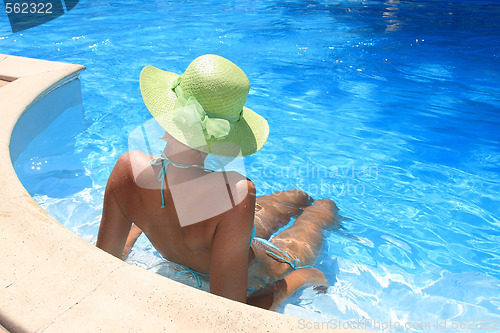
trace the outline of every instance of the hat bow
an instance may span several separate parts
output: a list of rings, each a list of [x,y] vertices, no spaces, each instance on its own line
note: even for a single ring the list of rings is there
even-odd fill
[[[243,109],[238,115],[232,116],[223,116],[211,114],[204,109],[194,96],[182,90],[180,83],[183,76],[179,76],[172,84],[171,88],[175,93],[177,97],[175,104],[172,110],[172,120],[178,127],[187,133],[192,133],[201,127],[206,140],[213,140],[218,141],[226,139],[230,134],[236,123],[241,119]]]

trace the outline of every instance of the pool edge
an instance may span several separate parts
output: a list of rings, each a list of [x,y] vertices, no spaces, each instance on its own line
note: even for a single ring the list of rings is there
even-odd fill
[[[313,326],[296,318],[252,307],[203,292],[123,262],[98,249],[74,234],[56,221],[41,208],[26,191],[18,179],[11,162],[9,145],[12,132],[20,116],[35,102],[59,86],[76,78],[84,70],[84,66],[0,54],[0,77],[17,78],[0,88],[0,111],[2,118],[0,125],[0,188],[0,260],[2,267],[0,278],[0,325],[11,331],[64,332],[78,327],[80,331],[122,331],[215,332],[313,332],[322,330],[304,328]],[[345,332],[362,332],[357,330],[341,330]]]

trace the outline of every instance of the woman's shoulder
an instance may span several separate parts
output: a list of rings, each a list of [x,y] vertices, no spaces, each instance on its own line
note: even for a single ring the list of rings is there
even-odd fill
[[[137,150],[133,150],[126,152],[121,155],[118,161],[121,161],[140,162],[144,163],[144,161],[149,161],[154,157],[141,151]]]
[[[233,171],[228,171],[226,172],[225,172],[227,177],[228,183],[235,186],[238,184],[243,187],[249,186],[253,186],[253,182],[248,178],[244,175],[240,174],[239,172]]]
[[[141,187],[157,187],[155,182],[148,186],[141,183],[154,177],[154,171],[150,162],[154,157],[137,150],[133,150],[122,154],[117,161],[113,173],[117,172],[115,176],[127,181],[128,185],[137,185]]]
[[[237,204],[243,200],[249,195],[255,196],[255,192],[256,192],[254,183],[250,179],[243,175],[235,171],[226,171],[224,172],[220,172],[224,177],[225,182],[229,188],[234,200],[235,204]]]

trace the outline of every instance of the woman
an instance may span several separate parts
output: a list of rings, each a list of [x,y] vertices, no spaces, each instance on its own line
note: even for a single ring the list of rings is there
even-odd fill
[[[267,139],[269,128],[265,119],[244,106],[249,90],[249,82],[243,71],[227,59],[214,55],[204,55],[194,60],[182,76],[149,66],[143,69],[140,79],[142,96],[148,109],[167,133],[164,138],[168,142],[161,157],[156,159],[139,151],[127,152],[118,159],[106,186],[102,219],[97,242],[98,247],[120,258],[127,255],[140,233],[144,232],[152,244],[163,257],[184,267],[195,275],[209,275],[210,293],[272,310],[302,286],[328,286],[327,281],[319,270],[312,268],[323,241],[322,230],[337,226],[337,208],[331,200],[320,200],[312,204],[312,199],[302,191],[293,190],[256,198],[254,183],[236,172],[214,172],[203,167],[208,153],[231,157],[250,155],[260,149]],[[298,218],[292,226],[270,240],[270,236],[294,217]]]

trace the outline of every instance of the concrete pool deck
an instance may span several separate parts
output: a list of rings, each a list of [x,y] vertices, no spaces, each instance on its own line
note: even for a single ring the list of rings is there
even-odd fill
[[[41,208],[26,191],[15,173],[11,159],[11,140],[14,129],[22,115],[50,92],[77,78],[84,66],[0,54],[0,173],[0,311],[0,333],[5,329],[15,332],[67,332],[72,331],[97,332],[255,332],[319,332],[323,331],[362,332],[358,330],[306,329],[316,327],[314,323],[245,305],[198,290],[124,262],[98,249],[64,227]]]

